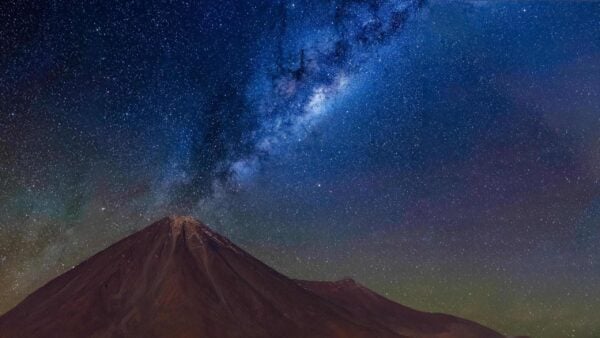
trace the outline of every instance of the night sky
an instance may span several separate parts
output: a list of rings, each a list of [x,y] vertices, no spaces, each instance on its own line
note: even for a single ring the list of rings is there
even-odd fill
[[[259,1],[28,1],[13,0],[0,3],[0,313],[6,311],[34,289],[104,247],[168,214],[193,214],[271,266],[292,277],[330,280],[349,276],[400,303],[423,310],[450,313],[475,320],[507,334],[527,334],[538,337],[600,337],[600,1],[421,1],[417,0]]]

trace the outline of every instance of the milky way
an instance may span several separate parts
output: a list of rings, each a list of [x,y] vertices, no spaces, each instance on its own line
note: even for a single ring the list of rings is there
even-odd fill
[[[248,90],[249,106],[258,117],[259,122],[256,130],[247,132],[250,152],[239,159],[229,159],[224,168],[227,184],[236,187],[242,185],[254,175],[263,160],[284,151],[289,144],[300,142],[309,135],[314,125],[320,121],[333,101],[345,91],[354,75],[360,73],[366,62],[376,57],[378,50],[401,32],[406,22],[422,5],[422,1],[416,0],[399,1],[347,1],[314,4],[301,2],[279,3],[274,8],[278,19],[271,32],[261,39],[259,44],[260,56],[256,65],[259,71],[255,74]],[[320,13],[315,17],[314,12]]]
[[[113,242],[167,214],[192,214],[286,275],[307,279],[335,279],[349,276],[401,303],[427,311],[453,313],[508,333],[547,337],[599,337],[600,271],[600,156],[600,93],[600,4],[596,2],[359,0],[317,1],[85,2],[76,5],[62,1],[35,1],[3,1],[0,5],[0,312],[8,309],[36,287]]]

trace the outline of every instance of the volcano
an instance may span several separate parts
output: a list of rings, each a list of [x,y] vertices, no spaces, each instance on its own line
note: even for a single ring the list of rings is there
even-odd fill
[[[40,288],[0,318],[0,338],[23,337],[182,337],[440,337],[502,337],[499,333],[470,321],[443,314],[434,314],[417,311],[391,301],[349,279],[336,282],[321,282],[293,280],[272,269],[192,217],[170,217],[161,220],[103,250]]]

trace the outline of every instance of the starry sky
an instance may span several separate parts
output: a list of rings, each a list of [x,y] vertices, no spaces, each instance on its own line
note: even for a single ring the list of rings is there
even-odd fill
[[[295,1],[10,1],[0,3],[0,313],[9,309],[31,291],[111,243],[168,214],[193,214],[268,264],[291,277],[330,280],[349,276],[394,300],[421,310],[450,313],[481,322],[507,334],[527,334],[539,337],[592,337],[600,334],[600,176],[600,1],[299,0]]]

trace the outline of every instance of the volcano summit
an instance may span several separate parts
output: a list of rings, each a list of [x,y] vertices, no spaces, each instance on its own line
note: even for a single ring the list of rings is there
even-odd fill
[[[470,321],[448,315],[420,312],[390,301],[351,280],[332,282],[299,281],[288,278],[264,264],[203,224],[190,217],[170,217],[161,220],[103,250],[40,288],[0,318],[0,338],[23,337],[445,337],[502,337],[499,333]]]

